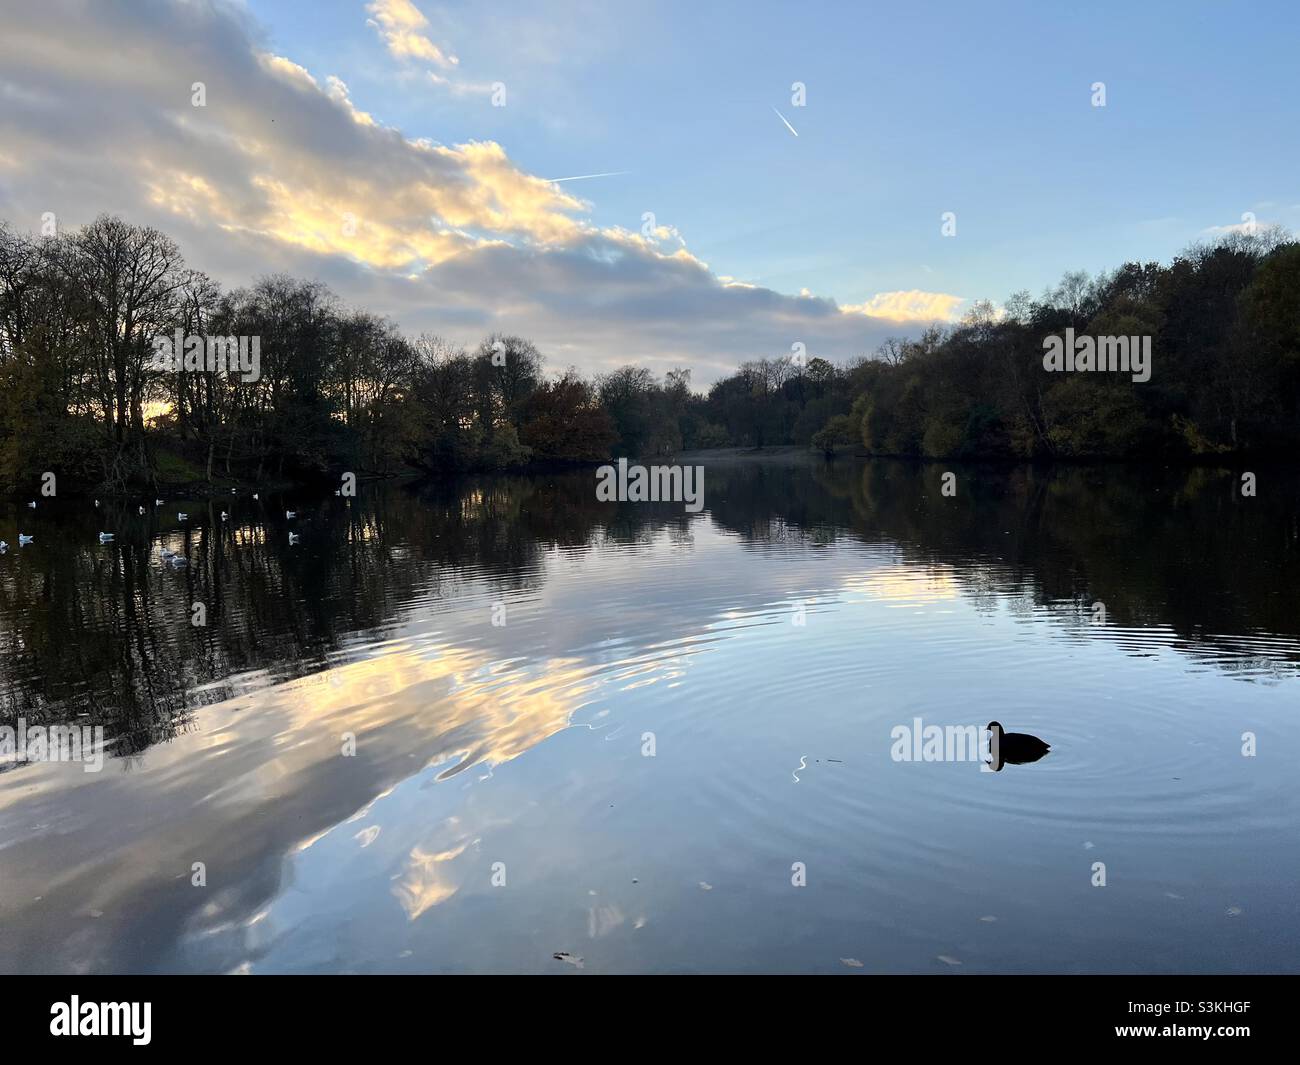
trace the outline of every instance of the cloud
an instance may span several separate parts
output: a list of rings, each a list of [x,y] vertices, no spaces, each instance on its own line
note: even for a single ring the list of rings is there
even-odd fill
[[[881,292],[860,305],[847,305],[842,308],[844,313],[886,318],[901,322],[921,322],[954,321],[958,318],[957,310],[965,301],[964,297],[918,290]]]
[[[650,235],[592,225],[586,201],[516,165],[502,145],[488,139],[452,145],[408,137],[353,104],[343,80],[262,48],[260,30],[241,7],[166,0],[48,0],[8,14],[0,50],[0,214],[21,228],[36,228],[43,212],[54,211],[65,229],[106,211],[161,228],[177,239],[191,264],[232,285],[278,270],[323,280],[351,303],[394,316],[410,333],[428,329],[465,345],[498,328],[533,337],[555,366],[597,371],[634,360],[661,371],[683,364],[695,368],[695,383],[706,384],[749,357],[785,354],[799,341],[811,353],[838,360],[871,352],[884,337],[952,317],[961,297],[925,292],[887,292],[848,307],[810,294],[789,295],[712,272],[672,227],[658,226]],[[412,5],[386,1],[371,7],[384,32],[417,32],[426,22]],[[195,82],[203,82],[207,106],[191,106]]]
[[[1210,226],[1200,231],[1201,235],[1220,236],[1231,234],[1241,234],[1249,236],[1253,236],[1270,227],[1274,223],[1265,223],[1255,220],[1253,216],[1247,218],[1243,217],[1243,222],[1234,224]]]
[[[457,57],[447,55],[422,32],[429,26],[428,20],[410,0],[373,0],[365,9],[374,17],[368,22],[377,29],[389,52],[399,60],[416,59],[431,62],[443,68],[455,66],[458,62]]]

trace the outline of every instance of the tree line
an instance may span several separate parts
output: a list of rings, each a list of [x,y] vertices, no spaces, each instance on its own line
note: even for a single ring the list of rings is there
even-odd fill
[[[1096,278],[1073,272],[1037,299],[1018,292],[1000,309],[978,303],[958,326],[928,329],[918,340],[889,340],[873,359],[852,366],[836,412],[813,440],[828,452],[847,447],[871,454],[936,458],[1193,460],[1236,453],[1294,458],[1300,439],[1300,246],[1278,227],[1252,234],[1236,233],[1190,248],[1169,264],[1129,262]],[[1044,342],[1069,330],[1092,337],[1150,337],[1150,380],[1113,372],[1048,372],[1044,366]]]
[[[1131,263],[1095,278],[1073,272],[1036,300],[1017,292],[1000,310],[981,302],[957,326],[929,328],[917,339],[889,339],[878,351],[843,364],[792,355],[748,361],[703,393],[692,390],[689,369],[659,375],[632,365],[587,378],[573,369],[547,374],[543,354],[525,338],[495,333],[470,350],[428,333],[410,339],[385,317],[347,307],[322,283],[275,274],[230,291],[186,263],[174,241],[157,230],[105,215],[72,233],[34,239],[0,223],[0,488],[31,487],[47,469],[79,488],[126,492],[150,485],[326,478],[344,470],[380,477],[414,469],[428,475],[669,455],[684,449],[792,445],[879,455],[939,457],[1167,459],[1229,453],[1285,451],[1300,442],[1300,246],[1275,229],[1192,248],[1168,265]],[[1139,384],[1119,374],[1044,372],[1043,339],[1070,327],[1082,335],[1151,335],[1154,367],[1150,381]],[[178,373],[158,368],[154,339],[182,336],[260,337],[260,369],[255,381],[209,367]]]

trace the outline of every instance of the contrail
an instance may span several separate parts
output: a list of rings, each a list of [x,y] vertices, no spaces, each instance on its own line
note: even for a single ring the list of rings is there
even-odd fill
[[[799,137],[798,133],[790,123],[785,118],[780,111],[773,107],[774,111],[794,136]]]
[[[574,176],[551,179],[543,179],[552,183],[556,183],[614,176],[618,176],[630,173],[629,171],[618,171]]]

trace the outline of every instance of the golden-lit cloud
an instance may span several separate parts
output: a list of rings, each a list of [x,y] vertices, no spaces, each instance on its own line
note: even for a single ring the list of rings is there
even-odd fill
[[[372,17],[369,23],[377,29],[389,52],[396,58],[428,61],[445,68],[454,66],[459,62],[455,56],[449,56],[424,33],[430,22],[410,0],[372,0],[365,9]]]
[[[879,293],[862,304],[841,306],[844,314],[859,314],[901,322],[952,322],[958,319],[958,308],[966,301],[963,297],[942,293],[927,292],[920,289]]]
[[[685,364],[694,368],[693,384],[706,385],[748,358],[788,353],[796,340],[834,360],[870,354],[885,337],[954,318],[962,298],[941,293],[895,290],[847,307],[803,289],[797,296],[712,270],[668,220],[643,230],[592,218],[593,206],[560,184],[527,172],[495,139],[443,143],[386,125],[382,112],[358,108],[344,80],[258,46],[263,35],[242,7],[143,0],[126,8],[48,0],[9,15],[0,42],[0,136],[7,211],[17,223],[54,209],[62,229],[82,224],[104,209],[169,232],[192,264],[231,286],[276,269],[325,281],[343,297],[396,319],[409,333],[429,329],[466,345],[499,328],[529,336],[549,355],[591,373],[633,360],[659,372]],[[428,19],[408,0],[376,0],[368,10],[393,55],[451,73],[456,63],[432,41]],[[191,87],[204,82],[206,104],[193,106]],[[480,89],[453,77],[452,95]]]
[[[467,180],[459,185],[429,189],[430,205],[449,225],[466,227],[477,226],[505,233],[523,234],[544,243],[567,242],[582,233],[582,227],[564,212],[582,210],[584,203],[552,183],[522,172],[510,161],[502,147],[495,142],[484,141],[460,145],[454,148],[435,147],[430,150],[451,161],[466,174]]]
[[[356,108],[351,101],[347,85],[338,77],[331,75],[326,78],[328,95],[345,109],[354,121],[364,126],[372,126],[376,124],[374,119],[369,113],[363,112]]]
[[[382,218],[357,216],[365,196],[339,198],[312,190],[291,187],[267,178],[256,178],[253,183],[266,193],[269,209],[259,226],[259,231],[281,241],[327,255],[342,254],[373,267],[392,269],[405,267],[417,261],[426,264],[440,262],[453,256],[475,241],[459,233],[443,229],[407,227],[391,224]]]

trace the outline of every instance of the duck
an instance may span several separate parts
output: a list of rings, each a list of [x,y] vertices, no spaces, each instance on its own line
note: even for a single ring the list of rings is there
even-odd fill
[[[1004,764],[1025,764],[1037,761],[1050,751],[1050,745],[1036,736],[1022,733],[1006,732],[998,721],[991,721],[986,728],[990,734],[990,749],[995,761],[994,770],[999,772]]]
[[[24,546],[32,543],[34,539],[32,535],[22,534],[20,531],[19,536],[19,545]]]
[[[0,540],[0,553],[6,552],[9,546],[7,542]]]
[[[175,568],[180,568],[186,566],[188,561],[184,556],[177,554],[173,554],[168,560],[169,564]]]
[[[104,544],[110,542],[114,539],[114,534],[101,531],[98,535],[99,543]]]
[[[290,546],[298,544],[300,539],[299,535],[291,532],[289,534],[289,542]]]
[[[160,558],[164,561],[167,561],[176,556],[176,553],[164,546],[159,549]]]

